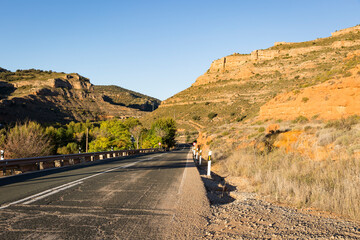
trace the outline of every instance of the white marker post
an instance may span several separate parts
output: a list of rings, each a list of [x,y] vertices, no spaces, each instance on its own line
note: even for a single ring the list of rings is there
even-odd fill
[[[4,150],[1,150],[0,152],[1,158],[0,156],[0,160],[4,160]]]
[[[209,151],[208,156],[208,163],[207,176],[211,176],[211,159],[212,151]]]
[[[202,157],[201,153],[202,155],[202,150],[200,150],[199,162],[199,166],[201,166]]]

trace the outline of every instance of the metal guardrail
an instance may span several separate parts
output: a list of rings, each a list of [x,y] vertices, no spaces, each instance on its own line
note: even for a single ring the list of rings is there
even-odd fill
[[[26,172],[60,167],[73,165],[81,163],[107,159],[116,157],[127,156],[145,153],[151,153],[160,151],[160,149],[138,149],[134,150],[124,150],[101,152],[86,153],[63,155],[58,155],[38,157],[27,158],[13,159],[0,160],[0,170],[2,167],[2,175],[5,176],[23,173]]]

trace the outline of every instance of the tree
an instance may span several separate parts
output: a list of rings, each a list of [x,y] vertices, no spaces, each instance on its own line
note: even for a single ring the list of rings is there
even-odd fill
[[[171,118],[162,118],[153,123],[150,130],[147,135],[144,141],[145,148],[146,147],[158,147],[156,146],[160,141],[165,148],[170,148],[174,146],[175,146],[176,125],[175,121]]]
[[[60,154],[73,154],[78,153],[79,149],[79,147],[77,143],[73,142],[69,143],[68,142],[67,146],[62,147],[57,150],[57,153]]]
[[[142,126],[140,125],[136,125],[138,126],[135,126],[130,129],[130,133],[131,133],[135,140],[136,145],[136,149],[139,149],[139,143],[143,130]]]
[[[127,121],[123,121],[115,119],[111,119],[113,120],[103,121],[100,123],[100,127],[98,127],[93,130],[93,134],[95,139],[89,145],[89,151],[93,152],[96,151],[106,151],[111,149],[112,146],[116,150],[129,149],[132,145],[131,139],[131,135],[129,131],[129,127],[133,125]]]

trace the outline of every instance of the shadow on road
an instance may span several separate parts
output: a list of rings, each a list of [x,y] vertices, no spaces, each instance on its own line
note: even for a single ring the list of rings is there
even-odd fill
[[[230,195],[231,192],[236,190],[236,187],[226,182],[224,178],[220,176],[213,172],[211,172],[211,176],[207,176],[207,171],[206,167],[202,166],[198,166],[198,169],[207,192],[207,196],[209,200],[211,205],[218,205],[227,204],[232,202],[236,200],[232,197]]]

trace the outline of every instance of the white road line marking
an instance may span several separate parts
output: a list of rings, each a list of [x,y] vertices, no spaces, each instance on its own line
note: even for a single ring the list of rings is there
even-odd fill
[[[51,195],[52,195],[61,191],[72,187],[80,184],[84,182],[81,181],[76,183],[75,183],[64,187],[53,191],[46,194],[40,196],[28,201],[23,203],[24,204],[26,205],[39,200]]]
[[[183,172],[181,182],[178,189],[177,195],[179,195],[180,195],[183,189],[183,187],[187,173],[187,170],[189,162],[191,158],[191,151],[189,151],[189,153],[187,155],[186,159],[186,163],[185,168]],[[176,208],[178,206],[181,198],[180,196],[178,196],[178,197],[175,204]],[[170,221],[174,221],[176,215],[176,211],[175,211],[172,216],[172,220]]]
[[[183,173],[181,182],[179,187],[178,192],[177,194],[179,195],[181,193],[184,183],[187,173],[187,170],[189,162],[189,157],[190,153],[189,152],[187,156],[185,168]]]
[[[141,160],[122,166],[111,168],[96,174],[92,175],[64,184],[60,186],[49,189],[44,191],[16,201],[10,203],[6,205],[0,207],[0,209],[4,209],[12,205],[21,203],[25,204],[29,204],[36,201],[64,190],[70,188],[79,184],[83,183],[84,180],[95,177],[96,176],[119,169],[123,168],[127,168],[132,166],[140,162],[153,159],[154,158],[160,156],[160,153],[159,155],[153,156],[152,157]]]

